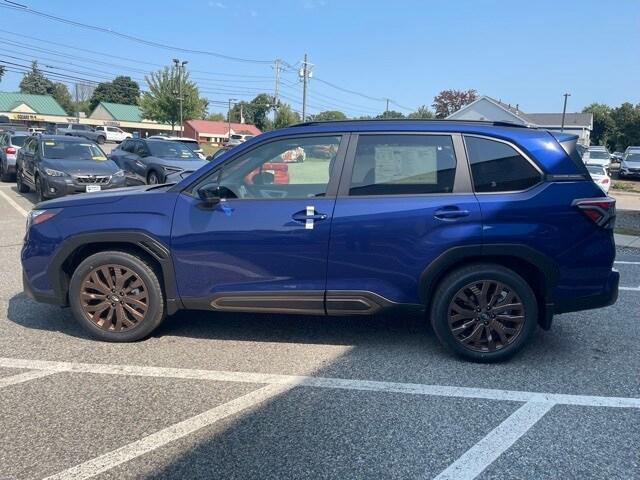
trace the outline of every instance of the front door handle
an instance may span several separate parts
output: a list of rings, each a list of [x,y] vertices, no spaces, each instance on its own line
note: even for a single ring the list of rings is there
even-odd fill
[[[438,210],[434,214],[434,218],[442,220],[453,220],[469,216],[470,212],[455,206],[448,207],[444,207]]]
[[[314,206],[307,206],[306,209],[295,213],[292,215],[292,219],[305,224],[305,228],[309,229],[313,229],[315,221],[319,221],[327,219],[328,215],[321,213],[317,213]]]

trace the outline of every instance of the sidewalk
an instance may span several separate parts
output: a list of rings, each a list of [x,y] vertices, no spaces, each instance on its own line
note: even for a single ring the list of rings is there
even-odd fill
[[[640,248],[640,237],[631,235],[614,234],[615,244],[619,247],[625,247]]]

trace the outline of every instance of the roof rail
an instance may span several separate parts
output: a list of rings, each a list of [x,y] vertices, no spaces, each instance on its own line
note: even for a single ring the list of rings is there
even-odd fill
[[[391,119],[357,119],[310,121],[297,123],[289,126],[292,127],[300,127],[326,124],[355,123],[395,122],[426,123],[441,123],[464,124],[473,124],[510,127],[525,128],[537,128],[536,126],[530,125],[525,125],[504,121],[467,120],[441,119],[410,119],[395,118]]]

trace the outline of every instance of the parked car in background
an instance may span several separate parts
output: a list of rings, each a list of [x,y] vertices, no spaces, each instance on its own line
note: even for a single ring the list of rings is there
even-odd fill
[[[28,130],[29,133],[33,135],[43,133],[45,133],[46,129],[42,127],[29,127]]]
[[[611,185],[611,179],[608,174],[605,168],[599,165],[593,165],[587,164],[587,169],[591,177],[596,184],[607,194]]]
[[[30,136],[28,132],[23,131],[21,132],[7,131],[0,134],[0,180],[4,182],[12,181],[15,177],[16,167],[16,160],[18,152]]]
[[[238,145],[252,138],[256,135],[250,134],[232,134],[229,139],[225,144],[226,145],[233,146]]]
[[[88,125],[73,123],[67,124],[56,124],[55,133],[57,135],[66,135],[82,137],[100,144],[104,144],[106,141],[106,134],[103,132],[96,132]]]
[[[628,146],[625,150],[624,154],[627,154],[633,152],[640,152],[640,146]]]
[[[16,180],[18,192],[25,193],[35,189],[39,201],[77,193],[101,191],[125,186],[125,174],[115,163],[108,159],[98,145],[82,137],[39,135],[28,137],[18,154],[16,162]]]
[[[123,131],[123,130],[117,127],[109,126],[95,126],[95,132],[104,134],[106,138],[106,141],[112,142],[119,143],[123,141],[128,138],[132,138],[133,136],[131,133]]]
[[[584,163],[588,165],[598,165],[604,167],[608,169],[611,163],[611,157],[609,152],[603,147],[589,147],[588,151],[584,153],[583,159]]]
[[[182,143],[186,145],[194,151],[202,161],[206,159],[204,152],[198,141],[194,139],[186,137],[171,136],[157,135],[153,135],[146,138],[152,140],[165,140],[174,141]]]
[[[631,150],[624,155],[620,165],[619,176],[622,177],[640,177],[640,148],[637,150]]]
[[[111,158],[126,174],[128,184],[156,184],[177,182],[187,177],[202,166],[207,164],[206,160],[202,160],[191,148],[183,143],[165,140],[153,139],[127,139],[111,152]]]
[[[216,151],[212,154],[205,158],[209,161],[216,159],[218,157],[233,148],[233,146],[227,145],[221,147]]]
[[[613,162],[620,163],[625,153],[618,151],[611,153],[611,161]]]
[[[576,147],[576,151],[581,158],[585,156],[584,155],[588,149],[589,148],[581,144],[577,144]]]
[[[378,121],[311,122],[262,134],[260,140],[236,148],[175,185],[141,187],[50,202],[31,211],[21,259],[26,293],[40,301],[70,306],[77,321],[94,337],[107,341],[135,341],[149,336],[169,314],[183,308],[223,312],[273,312],[325,315],[360,315],[392,310],[422,311],[442,343],[462,357],[476,361],[503,361],[526,345],[538,326],[549,330],[554,314],[603,307],[616,302],[620,274],[613,267],[616,249],[614,242],[615,200],[606,196],[590,177],[575,148],[577,136],[491,122]],[[333,146],[336,157],[285,165],[291,175],[289,183],[275,184],[275,175],[262,175],[283,152],[300,148],[309,152],[320,146]],[[174,141],[129,141],[162,158],[166,148],[187,148]],[[190,151],[169,166],[198,162]]]

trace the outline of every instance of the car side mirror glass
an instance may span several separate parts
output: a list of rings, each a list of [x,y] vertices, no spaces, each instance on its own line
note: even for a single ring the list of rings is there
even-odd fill
[[[216,183],[207,183],[197,189],[197,193],[199,198],[204,202],[210,204],[214,204],[219,202],[221,198],[220,186]]]

